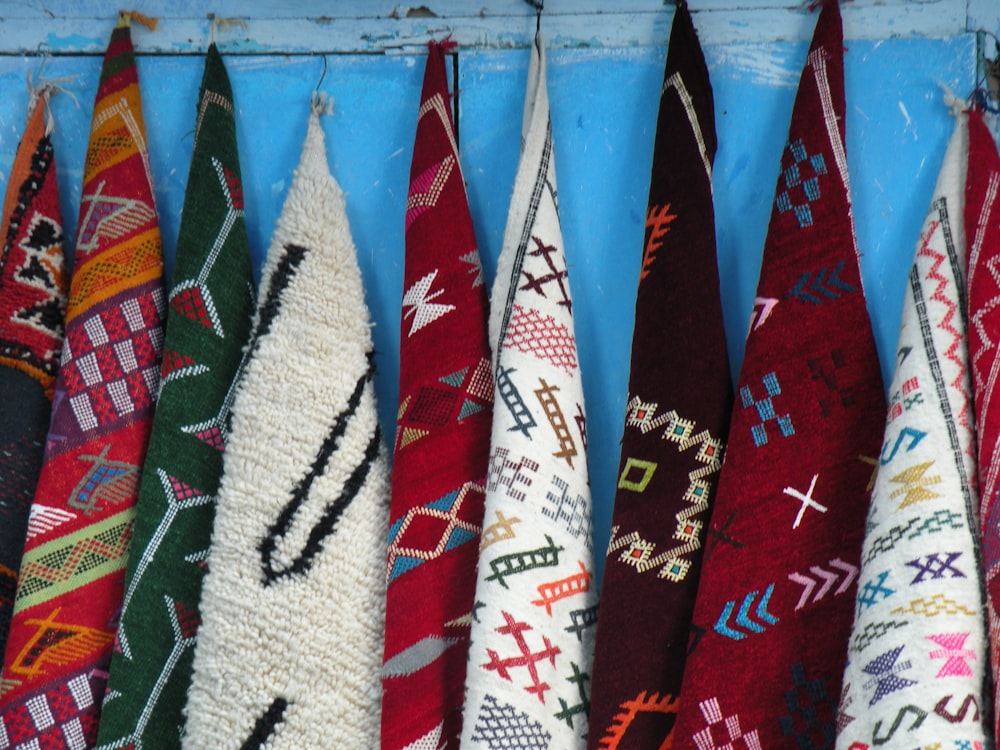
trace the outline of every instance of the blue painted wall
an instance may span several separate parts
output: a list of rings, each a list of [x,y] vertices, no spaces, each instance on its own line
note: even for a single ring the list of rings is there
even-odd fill
[[[553,29],[549,83],[564,234],[568,254],[587,407],[597,550],[608,539],[627,383],[630,340],[656,111],[665,49],[662,45],[583,48],[565,43]],[[941,38],[850,39],[847,44],[847,147],[864,280],[886,380],[894,350],[904,282],[952,122],[937,85],[940,80],[965,96],[974,86],[975,36],[959,28]],[[324,120],[332,170],[344,188],[372,314],[379,371],[376,382],[384,431],[393,435],[397,395],[399,304],[402,292],[403,216],[423,61],[418,53],[391,55],[328,55],[322,86],[335,100],[335,115]],[[707,43],[706,50],[715,91],[720,146],[714,176],[722,292],[734,374],[738,370],[790,111],[813,18],[800,12],[794,41]],[[262,260],[304,138],[309,95],[323,73],[323,57],[306,55],[244,54],[226,57],[236,98],[250,240],[256,261]],[[463,166],[488,282],[493,281],[516,164],[528,53],[526,49],[493,49],[481,44],[459,49],[460,138]],[[170,270],[188,168],[202,59],[196,55],[160,54],[139,59],[154,181]],[[66,235],[75,236],[87,134],[101,60],[57,55],[44,61],[44,77],[70,79],[54,101],[55,140]],[[25,75],[40,68],[39,57],[0,56],[0,175],[5,181],[22,127],[27,96]],[[113,24],[111,13],[87,26],[87,36],[106,37]],[[136,28],[139,51],[149,33]],[[665,28],[670,17],[656,16],[656,29]],[[246,50],[246,42],[233,42],[230,50]]]

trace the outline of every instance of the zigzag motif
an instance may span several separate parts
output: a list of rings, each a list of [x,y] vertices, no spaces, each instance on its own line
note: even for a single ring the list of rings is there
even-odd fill
[[[712,485],[705,479],[721,470],[723,443],[712,437],[707,429],[695,434],[696,423],[682,418],[673,409],[653,419],[659,404],[643,402],[638,396],[633,396],[627,405],[626,422],[641,429],[644,433],[652,429],[646,426],[653,423],[656,427],[666,424],[662,438],[676,444],[679,454],[693,447],[700,447],[694,458],[705,465],[688,472],[689,485],[682,498],[690,504],[674,514],[677,525],[673,537],[681,543],[653,557],[656,544],[642,538],[638,532],[632,532],[617,540],[618,526],[613,528],[608,553],[629,547],[618,559],[622,562],[632,565],[639,574],[660,566],[659,578],[679,583],[685,579],[692,563],[684,557],[702,547],[703,522],[691,519],[707,510]]]
[[[135,511],[130,508],[66,536],[58,538],[33,549],[23,558],[17,595],[18,606],[22,609],[44,602],[55,596],[125,567],[127,553],[132,534]]]
[[[950,281],[939,273],[940,268],[947,258],[944,254],[938,252],[930,246],[930,241],[941,222],[933,222],[926,235],[922,237],[921,246],[917,254],[933,258],[934,262],[924,279],[938,282],[929,298],[947,307],[947,312],[936,327],[952,336],[952,342],[944,352],[944,356],[951,360],[959,371],[950,385],[961,393],[966,393],[965,384],[967,373],[965,361],[958,351],[965,339],[961,332],[956,329],[952,322],[957,314],[962,322],[961,312],[955,302],[947,297],[946,290]],[[973,399],[963,399],[961,411],[956,415],[956,422],[967,429],[971,429],[969,411],[969,405]],[[970,442],[969,450],[973,450]]]
[[[984,317],[992,314],[1000,303],[1000,255],[994,255],[984,264],[993,281],[992,296],[986,303],[980,305],[971,319],[979,338],[978,346],[969,346],[970,351],[975,350],[972,360],[972,370],[980,377],[974,378],[975,400],[981,413],[988,410],[996,389],[996,365],[995,342],[990,339],[988,328],[983,322]],[[994,208],[1000,184],[1000,175],[991,172],[987,189],[977,222],[977,230],[970,249],[968,290],[972,290],[976,269],[980,265],[979,258],[987,227],[995,223]],[[983,506],[984,511],[989,500],[995,497],[999,472],[996,463],[996,444],[991,450],[980,457]],[[982,370],[979,365],[980,358],[992,349],[994,353],[992,367]],[[977,299],[981,293],[980,289],[989,282],[979,282],[976,287]],[[995,328],[997,318],[993,315],[989,328]],[[992,579],[995,574],[991,571],[988,576]]]
[[[879,640],[889,631],[904,627],[908,624],[906,621],[886,621],[884,622],[871,622],[866,625],[860,633],[855,634],[850,646],[850,651],[855,652],[861,652],[873,643]],[[894,613],[900,610],[893,610]]]
[[[939,509],[927,518],[915,517],[911,518],[905,525],[892,527],[886,534],[875,539],[868,549],[864,559],[864,564],[868,564],[877,556],[894,548],[895,544],[905,537],[908,541],[917,538],[925,533],[930,534],[937,533],[946,528],[957,529],[966,528],[962,516],[958,513],[943,509]]]
[[[159,271],[161,264],[161,245],[159,241],[151,240],[136,244],[126,243],[114,250],[104,251],[88,263],[77,266],[74,270],[73,282],[67,306],[68,310],[83,310],[88,299],[102,293],[105,298],[117,288],[124,288],[124,284],[132,284]]]
[[[983,324],[982,319],[1000,304],[1000,292],[998,292],[985,304],[981,306],[971,318],[982,343],[972,358],[973,367],[978,369],[978,360],[995,346],[995,342],[992,341],[986,328]],[[989,200],[983,205],[978,223],[979,229],[974,241],[971,256],[978,256],[982,239],[982,230],[987,225],[1000,181],[1000,175],[994,174],[990,176],[988,192]],[[1000,272],[997,267],[1000,256],[994,256],[989,259],[985,265],[993,280],[996,288],[1000,290]],[[974,272],[976,266],[970,263],[970,271]]]
[[[640,714],[649,713],[669,715],[677,712],[677,699],[668,693],[661,698],[658,693],[650,693],[642,690],[634,699],[628,700],[620,704],[620,711],[613,717],[612,722],[607,728],[604,735],[599,741],[597,750],[619,750],[621,743],[636,717]],[[671,729],[661,747],[670,747],[669,741],[672,741],[673,729]]]

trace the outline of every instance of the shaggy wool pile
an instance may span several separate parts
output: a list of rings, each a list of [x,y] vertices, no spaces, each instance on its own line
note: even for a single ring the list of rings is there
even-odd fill
[[[320,117],[324,101],[313,101],[305,143],[265,263],[246,367],[236,394],[201,605],[202,615],[186,712],[184,748],[237,748],[378,747],[379,736],[389,476],[376,414],[369,316],[341,189],[330,173]]]

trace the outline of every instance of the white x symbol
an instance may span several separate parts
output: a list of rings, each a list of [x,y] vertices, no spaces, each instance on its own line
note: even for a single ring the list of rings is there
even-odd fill
[[[802,504],[799,510],[792,528],[797,529],[803,517],[807,507],[811,507],[822,513],[828,511],[827,507],[813,500],[812,495],[818,478],[818,474],[814,474],[808,490],[805,494],[791,487],[784,488],[783,493],[791,496],[801,501]]]

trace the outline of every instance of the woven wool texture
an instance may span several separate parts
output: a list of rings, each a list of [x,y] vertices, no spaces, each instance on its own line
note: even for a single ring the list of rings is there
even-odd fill
[[[128,15],[123,15],[113,33],[103,64],[85,165],[78,234],[67,311],[66,331],[42,471],[31,511],[13,618],[4,661],[0,719],[10,745],[36,742],[41,747],[90,747],[94,742],[123,592],[126,555],[133,528],[140,469],[143,463],[158,389],[163,314],[162,255]]]
[[[855,589],[873,466],[877,465],[885,411],[882,382],[858,267],[850,205],[844,140],[843,43],[838,4],[830,1],[821,12],[795,99],[787,146],[784,150],[732,421],[698,591],[673,748],[705,750],[722,746],[759,748],[831,746],[855,598]]]
[[[304,148],[267,255],[247,364],[236,394],[201,605],[202,615],[186,712],[185,748],[237,748],[378,747],[385,588],[385,550],[389,497],[387,461],[377,423],[369,317],[341,190],[330,173],[319,115],[325,104],[316,100],[310,117]]]
[[[41,467],[51,408],[51,398],[62,344],[68,279],[65,269],[62,226],[54,152],[50,138],[52,122],[46,119],[48,91],[32,93],[27,124],[12,165],[4,205],[0,267],[0,643],[2,655],[14,606],[18,572],[27,531],[29,512]]]
[[[532,49],[522,131],[522,148],[491,303],[489,332],[493,353],[495,410],[470,650],[462,747],[494,749],[550,748],[585,748],[596,607],[583,395],[573,328],[572,304],[556,200],[556,185],[542,36],[537,33]]]
[[[392,478],[392,496],[386,572],[387,587],[381,742],[385,750],[420,747],[457,748],[460,736],[468,644],[489,449],[493,391],[487,335],[487,305],[485,288],[452,125],[443,45],[430,42],[418,115],[406,216],[406,253],[400,339],[400,400]]]
[[[967,116],[959,115],[924,223],[906,290],[882,452],[867,522],[855,616],[838,719],[837,747],[842,750],[886,744],[908,748],[936,744],[942,748],[981,747],[990,731],[982,724],[987,663],[984,604],[975,541],[978,506],[975,476],[975,430],[966,342],[965,283],[964,179],[968,149]]]
[[[969,149],[964,211],[968,254],[968,344],[972,373],[976,422],[978,433],[978,472],[981,494],[980,508],[982,564],[985,576],[988,611],[988,630],[993,678],[992,710],[995,729],[1000,728],[1000,606],[1000,505],[997,495],[1000,472],[1000,404],[993,401],[1000,356],[997,346],[997,332],[1000,325],[1000,281],[995,273],[1000,254],[1000,207],[997,203],[997,193],[1000,186],[1000,159],[994,139],[977,111],[969,112]]]
[[[222,471],[222,455],[235,382],[254,309],[252,272],[244,216],[232,93],[225,67],[215,45],[209,46],[196,116],[195,142],[179,236],[161,373],[162,385],[141,484],[126,577],[125,597],[100,725],[98,745],[109,750],[134,743],[145,748],[179,748],[183,708],[191,676],[204,559],[210,543],[215,499]]]
[[[661,747],[673,727],[711,501],[719,471],[732,405],[732,390],[721,308],[710,173],[716,145],[712,92],[705,63],[686,3],[675,12],[661,94],[633,336],[629,389],[618,481],[598,622],[588,746],[594,750],[634,747]]]

